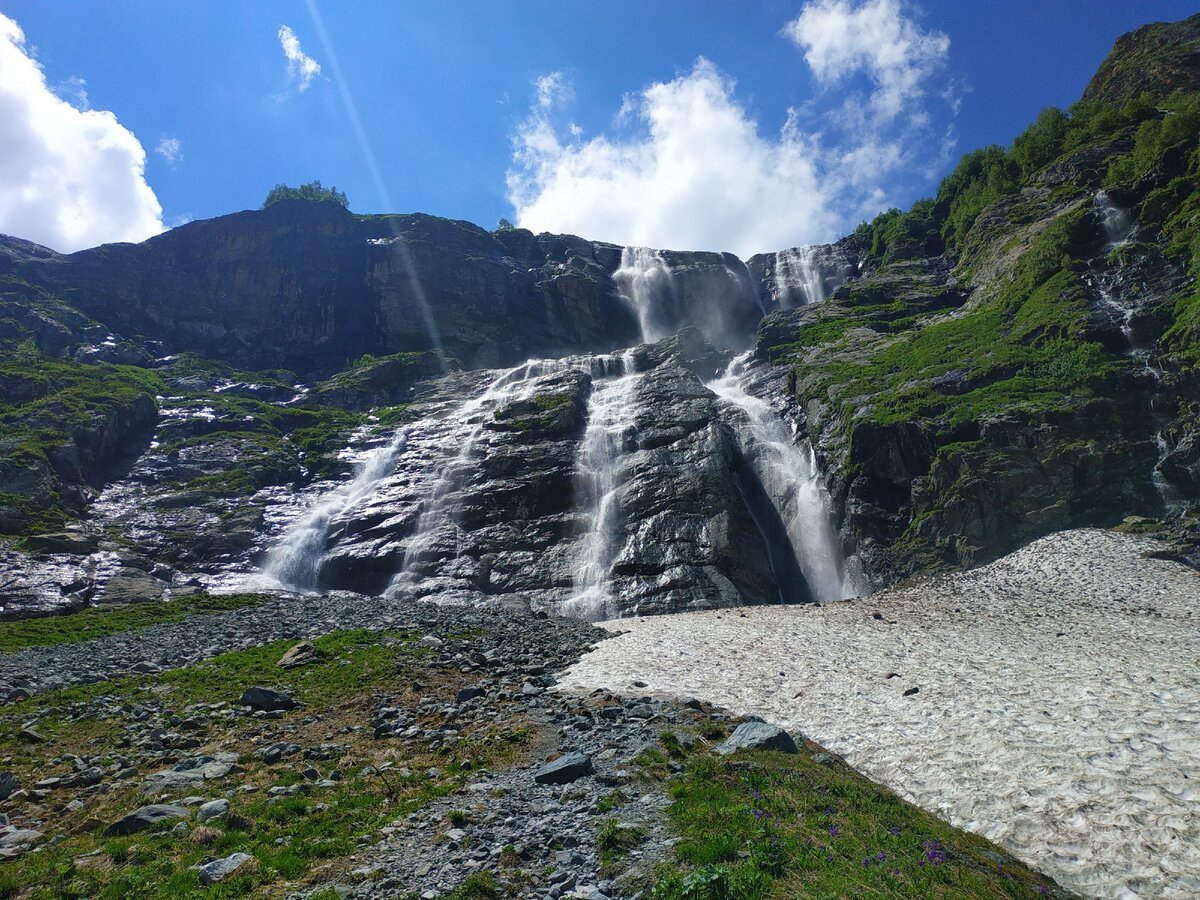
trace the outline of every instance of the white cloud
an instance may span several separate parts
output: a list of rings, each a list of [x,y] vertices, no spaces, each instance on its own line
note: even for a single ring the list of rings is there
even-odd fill
[[[539,109],[548,111],[571,98],[572,92],[563,73],[559,70],[537,78],[533,83],[536,91],[536,102]]]
[[[808,64],[819,81],[826,84],[836,84],[857,73],[864,73],[872,81],[874,89],[869,101],[872,115],[893,119],[924,94],[924,82],[948,57],[950,39],[941,32],[923,30],[902,12],[899,0],[872,0],[859,4],[846,0],[816,0],[807,5],[798,17],[785,26],[784,32],[802,51]]]
[[[299,40],[291,28],[286,25],[281,25],[278,31],[278,37],[281,47],[288,62],[288,72],[300,93],[307,90],[313,80],[321,71],[321,67],[317,61],[303,52]]]
[[[783,32],[801,48],[819,83],[835,87],[854,72],[866,72],[874,90],[867,102],[853,92],[838,96],[827,91],[790,108],[779,130],[763,129],[736,97],[735,81],[702,56],[689,72],[622,97],[610,134],[587,138],[557,118],[572,91],[560,72],[536,80],[530,113],[517,129],[506,185],[518,224],[536,231],[570,232],[623,244],[679,249],[729,250],[741,256],[835,238],[888,206],[916,178],[928,182],[929,145],[948,152],[945,141],[954,134],[927,109],[927,81],[947,57],[948,38],[922,31],[900,14],[897,0],[872,0],[856,7],[845,0],[813,0]]]
[[[26,48],[24,35],[16,22],[0,13],[0,122],[5,123],[0,129],[0,230],[65,252],[113,241],[139,241],[163,231],[161,206],[144,177],[145,151],[138,140],[111,112],[77,108],[49,89],[43,71]],[[77,97],[82,81],[72,82]]]
[[[163,137],[155,149],[155,152],[161,155],[168,163],[173,164],[183,158],[181,141],[177,138],[171,137]]]
[[[88,94],[86,90],[86,82],[83,78],[72,75],[59,84],[55,91],[56,94],[80,110],[86,111],[91,108]]]

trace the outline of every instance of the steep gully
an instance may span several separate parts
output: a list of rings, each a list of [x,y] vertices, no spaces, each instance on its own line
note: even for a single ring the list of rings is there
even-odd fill
[[[655,353],[651,346],[670,337],[680,297],[669,263],[655,250],[626,247],[613,277],[620,295],[638,320],[643,346],[613,353],[531,361],[490,374],[470,398],[398,427],[390,440],[361,459],[353,479],[316,497],[283,530],[250,585],[267,584],[306,592],[344,583],[338,573],[354,566],[339,558],[339,545],[372,530],[381,537],[373,545],[395,570],[371,587],[387,596],[414,596],[450,602],[479,598],[471,570],[479,554],[470,547],[471,488],[487,478],[496,422],[525,407],[540,411],[570,402],[570,389],[582,387],[584,402],[582,434],[574,444],[562,547],[547,547],[546,554],[567,556],[553,579],[557,589],[540,604],[566,615],[592,620],[618,617],[648,608],[631,598],[639,589],[616,572],[636,576],[637,565],[620,566],[642,537],[669,539],[650,518],[648,534],[631,533],[628,523],[632,471],[647,462],[639,457],[639,417],[647,413],[648,378],[679,367],[679,352]],[[745,389],[750,350],[733,358],[703,384],[684,389],[709,396],[726,439],[732,485],[763,542],[776,592],[759,599],[784,602],[842,599],[857,593],[860,583],[847,567],[812,446],[799,440],[778,411]],[[778,253],[771,282],[780,308],[819,302],[847,276],[846,265],[822,272],[821,258],[809,248]],[[727,265],[721,291],[752,291],[750,271]],[[655,581],[667,589],[687,578],[664,570]],[[715,603],[730,606],[751,599],[736,590]],[[671,603],[669,609],[714,605],[685,592],[692,602]],[[700,524],[700,532],[719,527],[719,515]],[[405,466],[411,457],[424,458],[427,466]],[[397,480],[409,483],[397,498]],[[673,370],[675,382],[687,378]]]

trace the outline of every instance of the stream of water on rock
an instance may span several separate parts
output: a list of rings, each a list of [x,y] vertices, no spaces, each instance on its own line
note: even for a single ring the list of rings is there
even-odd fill
[[[722,377],[708,383],[707,387],[741,413],[730,418],[742,452],[750,464],[784,524],[801,569],[814,599],[821,601],[846,599],[858,593],[847,573],[811,444],[807,441],[797,443],[783,420],[768,403],[747,393],[740,382],[751,354],[747,352],[732,360]]]
[[[820,265],[816,247],[808,246],[777,252],[774,277],[776,299],[780,307],[786,309],[823,302],[827,297],[823,271]]]
[[[580,560],[576,568],[573,595],[561,606],[564,614],[593,621],[612,617],[615,613],[611,588],[611,565],[618,551],[620,467],[625,448],[625,434],[632,421],[636,388],[642,376],[635,371],[632,351],[627,351],[621,357],[620,375],[594,385],[589,399],[587,425],[577,456],[577,494],[584,520],[591,524],[581,544]]]
[[[637,391],[645,373],[638,371],[633,349],[611,354],[532,360],[495,374],[448,413],[429,415],[398,430],[388,445],[375,450],[362,462],[353,478],[317,501],[287,528],[266,559],[263,574],[273,582],[304,592],[319,590],[325,558],[355,510],[388,495],[385,482],[398,474],[406,448],[423,460],[406,479],[425,473],[402,494],[409,521],[384,595],[394,597],[439,591],[438,580],[455,585],[455,560],[461,560],[465,537],[457,517],[464,491],[481,476],[481,458],[487,455],[489,421],[500,408],[535,397],[542,378],[576,368],[592,376],[583,432],[575,451],[574,508],[586,531],[577,539],[571,594],[558,607],[565,615],[594,620],[620,615],[622,606],[613,593],[612,568],[622,549],[621,491],[631,429],[637,413]],[[725,401],[741,453],[783,525],[809,592],[817,600],[843,599],[856,593],[843,560],[810,443],[796,443],[786,423],[766,402],[747,393],[741,382],[750,354],[744,354],[707,387]],[[626,246],[614,278],[619,294],[636,312],[644,344],[665,338],[666,305],[675,301],[671,269],[658,251]],[[820,302],[825,296],[821,258],[805,249],[795,251],[784,281],[803,285],[803,302]],[[741,291],[749,282],[749,271],[739,272],[726,262],[730,290]]]
[[[270,579],[288,588],[304,592],[317,591],[320,561],[326,551],[331,521],[372,494],[379,482],[391,472],[397,459],[407,444],[410,428],[403,427],[398,429],[389,444],[374,451],[363,461],[352,480],[317,502],[287,529],[277,544],[269,553],[263,566],[263,573]]]
[[[622,251],[620,266],[613,274],[613,280],[620,294],[633,309],[638,319],[642,341],[646,343],[652,343],[669,336],[670,332],[664,328],[657,310],[665,293],[671,290],[671,272],[669,266],[658,251],[643,247],[625,247]]]
[[[1103,304],[1120,316],[1122,333],[1128,345],[1128,356],[1140,363],[1144,372],[1157,383],[1162,383],[1164,372],[1154,361],[1152,349],[1139,345],[1132,327],[1137,307],[1119,300],[1114,280],[1109,272],[1111,253],[1132,241],[1137,231],[1137,223],[1127,212],[1116,205],[1105,191],[1101,190],[1094,196],[1093,207],[1107,239],[1099,269],[1091,278]],[[1154,418],[1159,426],[1154,436],[1157,453],[1157,459],[1151,471],[1151,480],[1168,514],[1180,511],[1187,505],[1179,490],[1162,474],[1161,467],[1171,452],[1166,438],[1165,425],[1169,418],[1155,413]]]

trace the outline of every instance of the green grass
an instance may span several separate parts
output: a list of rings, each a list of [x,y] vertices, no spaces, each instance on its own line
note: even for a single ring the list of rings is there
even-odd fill
[[[82,812],[55,810],[56,819],[42,826],[59,839],[0,868],[0,898],[27,896],[36,900],[84,897],[213,898],[280,893],[283,882],[302,881],[324,863],[338,863],[358,851],[360,838],[376,838],[379,828],[453,791],[467,774],[462,759],[483,766],[503,764],[519,751],[504,728],[463,729],[462,742],[452,751],[371,741],[367,723],[372,706],[363,700],[374,691],[405,687],[419,671],[426,691],[452,696],[453,686],[422,666],[431,653],[410,635],[351,630],[313,639],[319,661],[297,669],[280,670],[276,662],[292,640],[224,654],[197,666],[55,691],[9,707],[0,718],[0,751],[23,784],[47,774],[65,754],[84,752],[92,756],[122,751],[122,718],[89,714],[90,701],[103,696],[106,705],[130,711],[144,704],[182,711],[192,703],[235,702],[244,688],[257,683],[284,688],[304,705],[279,724],[300,743],[315,743],[335,721],[359,724],[360,730],[336,736],[354,760],[337,786],[278,798],[267,796],[266,785],[300,783],[296,760],[268,766],[250,753],[263,726],[254,720],[212,721],[207,741],[242,752],[236,783],[258,785],[257,793],[233,793],[229,817],[212,843],[196,844],[184,835],[143,833],[129,838],[109,838],[86,820],[106,822],[147,801],[136,790],[137,780],[93,798]],[[251,854],[258,862],[257,870],[207,889],[201,887],[191,865],[238,851]],[[19,742],[15,730],[34,717],[47,743],[30,745]],[[460,887],[462,898],[493,896],[489,882],[476,878]],[[396,767],[387,779],[364,772],[363,764],[386,756]],[[74,860],[99,849],[101,868],[90,868]],[[436,779],[424,774],[431,765],[442,771]],[[315,763],[325,773],[335,762]],[[228,791],[226,786],[208,788],[208,793]]]
[[[805,751],[792,755],[769,752],[738,754],[730,758],[694,757],[671,785],[670,823],[679,837],[674,861],[660,867],[652,895],[660,900],[756,900],[762,898],[919,897],[923,898],[1034,897],[1058,889],[977,836],[966,834],[907,803],[837,761],[823,765]]]
[[[169,601],[110,607],[100,606],[65,615],[21,620],[0,625],[0,653],[35,647],[78,643],[155,624],[177,622],[190,615],[224,611],[256,605],[268,599],[265,595],[243,594],[216,596],[198,593]]]

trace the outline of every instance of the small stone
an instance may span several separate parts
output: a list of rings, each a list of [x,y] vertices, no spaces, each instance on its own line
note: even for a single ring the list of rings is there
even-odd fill
[[[593,773],[593,769],[591,757],[579,751],[573,751],[539,768],[534,774],[534,781],[541,784],[568,784]]]
[[[727,740],[716,748],[717,753],[728,754],[741,750],[774,750],[785,753],[797,753],[797,747],[791,736],[781,728],[762,722],[743,722]]]
[[[7,800],[17,788],[17,782],[15,776],[10,772],[0,772],[0,801]]]
[[[19,739],[27,743],[44,743],[47,739],[35,730],[33,726],[21,728],[18,735]]]

